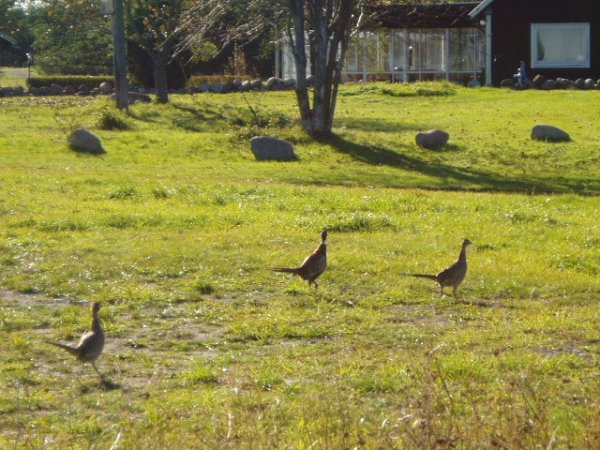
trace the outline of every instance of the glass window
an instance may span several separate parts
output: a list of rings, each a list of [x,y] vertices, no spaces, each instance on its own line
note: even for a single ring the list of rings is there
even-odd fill
[[[364,34],[363,41],[366,65],[367,72],[371,74],[376,74],[385,73],[390,71],[390,41],[389,36],[381,32],[368,32]]]
[[[485,49],[485,42],[481,35],[481,32],[475,29],[470,28],[466,29],[450,29],[450,42],[449,46],[450,60],[450,71],[455,72],[467,72],[481,70],[483,69]]]
[[[590,27],[589,23],[553,23],[551,24],[531,24],[531,67],[536,68],[568,68],[572,67],[590,68]]]
[[[393,56],[392,54],[393,62],[393,70],[397,72],[399,71],[403,71],[405,66],[406,45],[405,40],[405,30],[393,30]]]
[[[421,37],[420,48],[421,70],[428,72],[442,72],[446,70],[445,51],[445,30],[422,30]]]

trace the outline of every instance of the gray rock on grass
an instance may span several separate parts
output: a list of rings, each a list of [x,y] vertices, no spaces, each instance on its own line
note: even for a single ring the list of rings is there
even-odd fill
[[[257,161],[294,161],[298,159],[291,144],[285,141],[275,138],[263,136],[258,136],[250,139],[251,146],[251,150]]]
[[[438,149],[446,145],[449,139],[449,133],[445,132],[446,131],[436,129],[425,132],[421,132],[417,134],[415,139],[417,144],[422,147],[433,150]]]
[[[531,138],[535,140],[551,142],[567,142],[572,140],[568,133],[561,129],[557,127],[549,125],[537,125],[533,127],[531,134]]]
[[[77,129],[69,135],[68,140],[69,146],[74,150],[78,152],[94,154],[103,154],[105,151],[100,140],[96,135],[85,129]]]

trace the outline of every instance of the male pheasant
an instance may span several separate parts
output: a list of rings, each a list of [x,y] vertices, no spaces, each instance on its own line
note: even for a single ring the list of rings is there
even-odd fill
[[[297,275],[302,279],[308,281],[309,287],[314,284],[316,289],[318,286],[316,279],[326,270],[327,260],[327,229],[324,229],[321,234],[321,243],[314,252],[309,255],[298,268],[276,268],[270,269],[276,272],[291,273]]]

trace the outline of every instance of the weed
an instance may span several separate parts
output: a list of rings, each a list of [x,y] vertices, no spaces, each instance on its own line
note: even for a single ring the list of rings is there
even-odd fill
[[[98,123],[98,127],[103,130],[127,130],[131,128],[127,121],[123,116],[123,113],[105,108],[102,112],[99,119]]]

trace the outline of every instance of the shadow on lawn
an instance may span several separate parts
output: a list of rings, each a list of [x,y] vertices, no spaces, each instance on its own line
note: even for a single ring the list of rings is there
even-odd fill
[[[377,120],[356,118],[335,119],[335,127],[339,127],[358,130],[376,132],[390,132],[413,131],[417,132],[427,128],[427,125],[413,124],[409,126],[402,124],[397,121],[389,120],[378,118]]]
[[[458,190],[475,190],[482,191],[544,193],[577,193],[583,195],[600,195],[600,181],[593,179],[580,179],[576,180],[533,177],[523,178],[518,178],[467,167],[458,167],[440,163],[434,163],[412,156],[401,154],[384,147],[359,144],[349,141],[338,135],[334,135],[321,141],[322,143],[330,145],[337,151],[351,156],[358,161],[374,165],[385,165],[415,172],[432,177],[457,182],[454,186],[452,182],[443,189]],[[461,147],[453,146],[446,150],[455,151]],[[431,186],[424,185],[423,189],[430,189]]]
[[[140,112],[135,112],[129,111],[129,116],[136,120],[148,123],[156,123],[167,122],[178,128],[193,132],[199,132],[209,130],[215,127],[215,123],[224,121],[223,113],[219,109],[206,104],[190,105],[184,105],[171,102],[168,107],[161,110],[146,109]]]

